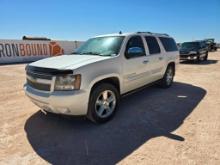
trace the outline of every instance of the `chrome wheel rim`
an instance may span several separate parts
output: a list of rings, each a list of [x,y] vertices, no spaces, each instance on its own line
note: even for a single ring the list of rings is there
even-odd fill
[[[115,92],[113,92],[109,90],[106,90],[99,94],[99,95],[96,100],[95,104],[95,108],[97,115],[101,118],[105,118],[111,115],[113,112],[116,106],[116,97],[114,93]]]
[[[173,79],[173,71],[170,67],[167,71],[166,79],[167,85],[170,85],[172,83]]]

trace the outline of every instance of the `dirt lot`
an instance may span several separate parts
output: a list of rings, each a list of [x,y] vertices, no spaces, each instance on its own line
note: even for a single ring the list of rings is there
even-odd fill
[[[1,115],[0,126],[0,164],[110,164],[197,164],[203,164],[220,165],[220,159],[220,60],[220,52],[210,53],[209,60],[200,64],[194,63],[186,63],[180,64],[176,76],[174,85],[168,89],[162,89],[154,87],[150,87],[123,98],[118,112],[113,120],[103,125],[96,125],[91,123],[83,118],[69,118],[56,115],[45,115],[25,97],[22,87],[25,80],[24,64],[0,66],[0,111]]]

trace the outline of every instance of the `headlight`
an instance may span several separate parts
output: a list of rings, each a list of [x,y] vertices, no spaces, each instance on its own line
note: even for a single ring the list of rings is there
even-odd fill
[[[191,51],[188,53],[193,54],[197,54],[197,52],[195,51]]]
[[[56,78],[54,90],[59,91],[65,91],[77,89],[80,89],[81,81],[81,75],[58,75]]]

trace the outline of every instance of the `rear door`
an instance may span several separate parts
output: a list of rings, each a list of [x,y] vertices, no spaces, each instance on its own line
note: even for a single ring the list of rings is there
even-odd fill
[[[158,37],[158,38],[160,42],[161,48],[163,49],[162,54],[163,54],[165,58],[165,62],[163,71],[162,72],[162,77],[163,75],[164,74],[166,70],[167,64],[171,62],[175,62],[175,63],[179,61],[179,52],[177,46],[177,45],[174,39],[170,37],[162,36],[163,37]]]
[[[150,69],[151,75],[151,79],[150,81],[152,82],[161,78],[162,78],[163,74],[163,69],[165,65],[165,55],[163,54],[158,42],[158,39],[156,37],[152,36],[146,36],[144,37],[147,44],[148,50],[149,51],[150,65],[151,71]]]
[[[200,42],[200,51],[199,49],[201,57],[205,57],[207,52],[207,50],[206,46],[204,42]]]

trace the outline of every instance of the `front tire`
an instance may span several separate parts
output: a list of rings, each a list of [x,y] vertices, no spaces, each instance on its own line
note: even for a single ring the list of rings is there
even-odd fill
[[[199,56],[198,54],[196,61],[196,62],[200,62],[201,60],[200,54]]]
[[[207,61],[208,57],[208,53],[207,51],[205,58],[204,56],[204,61]]]
[[[167,88],[171,86],[173,82],[174,76],[175,71],[174,66],[170,65],[169,64],[164,75],[160,82],[160,86],[163,88]]]
[[[112,85],[107,83],[103,83],[95,87],[92,91],[90,96],[89,105],[87,116],[87,118],[96,123],[103,123],[109,121],[114,115],[118,106],[119,98],[119,93],[115,86]]]

